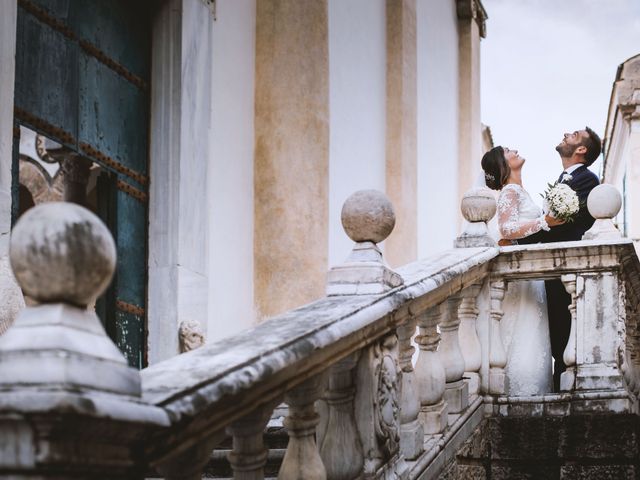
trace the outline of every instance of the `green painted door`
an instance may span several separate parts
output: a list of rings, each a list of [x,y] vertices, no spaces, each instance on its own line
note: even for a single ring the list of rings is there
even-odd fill
[[[98,309],[109,333],[132,365],[142,368],[145,364],[147,233],[150,46],[150,11],[148,2],[124,0],[19,0],[16,60],[15,123],[24,125],[68,147],[99,164],[111,174],[98,183],[99,213],[111,229],[117,244],[118,256],[117,270],[112,289]]]

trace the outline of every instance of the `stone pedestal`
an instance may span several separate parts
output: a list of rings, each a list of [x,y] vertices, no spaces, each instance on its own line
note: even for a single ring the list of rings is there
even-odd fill
[[[418,457],[423,450],[424,436],[424,431],[423,426],[418,419],[408,424],[402,424],[400,432],[400,448],[406,459],[414,459]]]
[[[425,434],[434,434],[441,433],[446,427],[448,423],[448,408],[444,400],[434,405],[422,406],[419,416],[420,421],[423,425]]]
[[[469,403],[469,393],[468,384],[463,380],[457,380],[459,381],[448,383],[446,385],[445,394],[444,398],[449,408],[449,413],[460,413],[468,407]]]

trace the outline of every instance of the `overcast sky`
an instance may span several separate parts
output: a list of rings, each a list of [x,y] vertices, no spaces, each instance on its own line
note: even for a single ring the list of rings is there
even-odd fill
[[[589,126],[603,137],[612,85],[619,64],[640,52],[640,0],[482,0],[488,13],[487,36],[481,43],[482,79],[482,121],[491,127],[495,144],[517,149],[527,161],[523,171],[524,186],[537,201],[548,181],[555,181],[563,169],[554,148],[562,138],[562,134]],[[599,161],[593,169],[599,174]]]

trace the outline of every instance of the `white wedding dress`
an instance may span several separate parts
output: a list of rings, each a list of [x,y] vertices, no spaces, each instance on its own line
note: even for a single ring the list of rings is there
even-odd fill
[[[506,374],[508,387],[507,391],[509,396],[523,396],[538,395],[551,392],[553,388],[551,347],[549,333],[545,286],[543,280],[510,282],[503,303],[504,316],[500,322],[503,342],[507,356]],[[528,193],[520,185],[508,184],[503,187],[497,202],[499,231],[503,238],[516,240],[548,228],[541,210],[533,201]]]

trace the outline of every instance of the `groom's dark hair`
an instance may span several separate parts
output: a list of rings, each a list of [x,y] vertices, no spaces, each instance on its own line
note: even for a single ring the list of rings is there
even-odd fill
[[[586,126],[585,130],[587,133],[587,137],[583,138],[582,145],[586,147],[587,151],[585,155],[585,165],[588,166],[592,165],[595,161],[600,156],[602,143],[600,138],[590,127]]]
[[[504,155],[504,148],[501,146],[496,146],[484,154],[481,163],[482,168],[484,171],[486,185],[490,188],[496,190],[500,190],[504,185],[509,177],[511,171]]]

